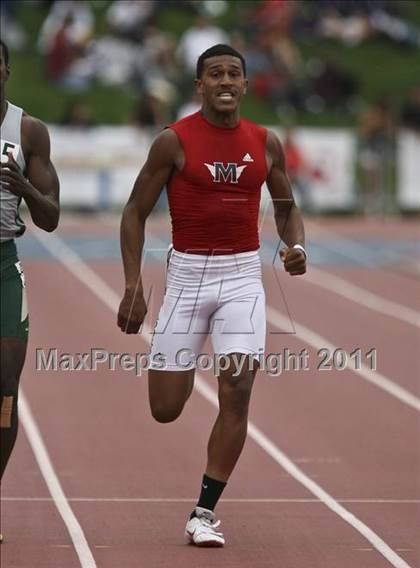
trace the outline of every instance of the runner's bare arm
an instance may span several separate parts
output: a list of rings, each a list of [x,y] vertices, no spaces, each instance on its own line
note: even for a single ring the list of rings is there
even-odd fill
[[[148,157],[135,182],[132,192],[123,212],[120,231],[121,247],[125,278],[125,294],[120,306],[118,318],[118,324],[120,328],[128,333],[137,333],[146,313],[144,302],[140,270],[146,220],[155,205],[164,186],[169,180],[176,162],[180,146],[178,138],[172,130],[166,128],[156,139],[150,149]]]
[[[279,140],[275,134],[268,130],[267,141],[267,159],[269,171],[267,179],[267,185],[273,201],[274,213],[278,234],[280,238],[288,247],[281,255],[286,271],[293,275],[303,274],[306,270],[306,255],[301,249],[291,248],[297,244],[305,247],[305,236],[303,223],[300,212],[294,200],[291,187],[285,169],[285,161],[283,149]]]
[[[47,128],[40,120],[26,115],[22,121],[22,135],[26,164],[26,173],[22,172],[10,152],[7,163],[2,164],[1,173],[2,181],[7,184],[9,191],[23,198],[28,206],[32,219],[37,226],[47,231],[52,231],[57,227],[59,218],[59,181],[54,167],[50,159],[50,140]]]

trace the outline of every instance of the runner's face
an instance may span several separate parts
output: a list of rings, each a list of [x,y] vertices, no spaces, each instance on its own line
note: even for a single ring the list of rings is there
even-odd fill
[[[203,96],[203,100],[211,107],[218,112],[223,112],[230,113],[236,111],[243,95],[246,91],[247,81],[244,75],[241,59],[228,55],[209,57],[204,62],[204,67],[201,78],[196,80],[197,90]]]
[[[3,88],[9,76],[10,70],[9,71],[9,66],[7,65],[6,64],[3,51],[3,47],[0,46],[0,79],[1,89],[3,93]]]

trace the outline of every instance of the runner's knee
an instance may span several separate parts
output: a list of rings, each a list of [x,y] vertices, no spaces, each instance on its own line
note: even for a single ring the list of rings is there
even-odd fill
[[[162,423],[169,423],[175,421],[179,417],[182,412],[184,405],[164,405],[158,403],[154,404],[151,404],[151,412],[153,417],[157,422]]]
[[[241,381],[229,382],[227,381],[220,385],[219,392],[220,408],[222,412],[228,412],[237,416],[242,416],[247,414],[252,388],[252,380],[246,377]]]
[[[222,412],[228,412],[239,417],[243,416],[247,414],[253,383],[255,371],[254,366],[254,362],[247,357],[243,361],[240,354],[236,354],[236,362],[231,356],[231,363],[228,369],[222,372],[219,377],[219,392],[220,408]]]
[[[149,397],[151,412],[154,419],[161,423],[168,423],[177,419],[181,413],[191,393],[194,379],[194,371],[180,372],[170,372],[149,370]]]

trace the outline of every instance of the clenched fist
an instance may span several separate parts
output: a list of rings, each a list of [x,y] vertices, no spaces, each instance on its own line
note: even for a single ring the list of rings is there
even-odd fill
[[[147,307],[144,298],[142,290],[131,291],[126,290],[119,307],[117,323],[120,328],[124,333],[131,334],[138,333],[140,327],[143,322],[147,312]]]
[[[306,256],[303,250],[296,248],[293,247],[280,250],[280,257],[284,264],[285,270],[291,275],[303,275],[306,271]]]

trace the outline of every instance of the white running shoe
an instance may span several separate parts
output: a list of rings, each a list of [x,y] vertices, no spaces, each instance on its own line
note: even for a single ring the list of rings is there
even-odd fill
[[[196,516],[189,520],[186,525],[185,534],[188,543],[201,547],[224,547],[225,541],[222,533],[217,531],[221,521],[215,521],[215,516],[212,511],[201,507],[196,507],[195,512]]]

